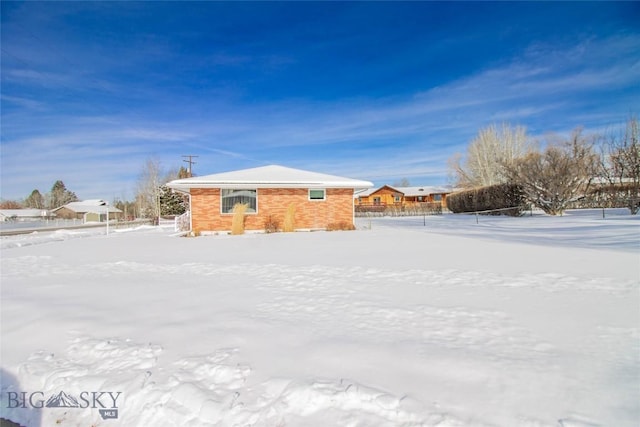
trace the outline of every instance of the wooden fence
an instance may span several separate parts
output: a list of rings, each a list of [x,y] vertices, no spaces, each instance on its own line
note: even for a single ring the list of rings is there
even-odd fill
[[[355,204],[355,217],[371,217],[394,216],[413,216],[436,215],[442,215],[442,206],[440,202],[415,202],[417,203],[393,204]]]

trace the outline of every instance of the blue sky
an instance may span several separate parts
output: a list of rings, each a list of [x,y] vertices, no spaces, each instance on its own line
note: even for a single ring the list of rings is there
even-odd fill
[[[139,174],[147,158],[157,158],[165,169],[181,167],[183,155],[199,155],[193,172],[200,175],[273,164],[369,180],[380,186],[407,178],[412,185],[436,185],[448,183],[447,161],[455,152],[462,152],[481,127],[504,122],[526,126],[531,136],[541,138],[550,133],[566,134],[579,125],[591,133],[613,128],[640,111],[640,4],[635,2],[474,2],[192,2],[1,2],[1,198],[24,199],[34,188],[46,193],[58,178],[81,198],[133,199]]]

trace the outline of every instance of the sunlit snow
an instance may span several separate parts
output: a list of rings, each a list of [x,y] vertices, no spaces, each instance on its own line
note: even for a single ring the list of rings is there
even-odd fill
[[[142,227],[128,231],[63,231],[2,238],[2,327],[2,415],[26,426],[577,426],[637,426],[640,421],[640,219],[623,210],[587,211],[552,217],[540,214],[514,218],[457,216],[357,219],[358,231],[223,235],[193,238],[177,237],[170,227]],[[8,402],[10,392],[41,392],[45,399],[63,392],[82,404],[81,391],[119,391],[117,419],[104,419],[98,409],[69,407],[22,408]]]

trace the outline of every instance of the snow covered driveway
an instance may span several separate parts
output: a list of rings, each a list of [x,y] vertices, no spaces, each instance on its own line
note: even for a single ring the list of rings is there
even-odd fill
[[[106,236],[79,232],[2,240],[2,415],[28,426],[556,426],[636,426],[640,420],[640,221],[623,215],[603,220],[593,210],[589,216],[501,218],[443,217],[409,218],[362,220],[358,231],[180,238],[165,230],[149,228]],[[56,408],[38,404],[52,396],[63,403]]]

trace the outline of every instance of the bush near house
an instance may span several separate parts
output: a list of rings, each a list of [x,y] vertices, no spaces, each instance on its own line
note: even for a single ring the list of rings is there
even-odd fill
[[[326,230],[327,231],[349,231],[354,230],[356,229],[353,223],[350,223],[345,221],[341,221],[339,222],[331,223],[327,225]]]
[[[275,216],[271,215],[269,215],[265,218],[264,225],[264,229],[265,233],[273,233],[278,232],[280,228],[280,224],[278,220]]]
[[[455,193],[449,195],[446,201],[447,207],[451,212],[458,213],[464,213],[481,212],[485,214],[499,215],[520,216],[525,206],[525,197],[521,186],[512,184],[498,184],[494,185],[476,188]]]
[[[626,208],[630,209],[632,215],[638,213],[633,209],[640,209],[640,197],[638,194],[637,186],[633,183],[626,184],[609,183],[602,185],[593,185],[583,197],[568,204],[569,209],[600,208]]]
[[[233,208],[232,227],[231,235],[237,235],[244,234],[245,230],[245,223],[244,225],[245,218],[245,214],[248,208],[248,204],[236,203]]]
[[[283,230],[285,232],[293,232],[295,229],[295,216],[296,208],[294,204],[290,204],[287,209],[284,219],[284,223]]]

